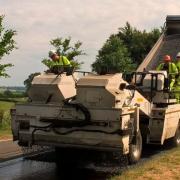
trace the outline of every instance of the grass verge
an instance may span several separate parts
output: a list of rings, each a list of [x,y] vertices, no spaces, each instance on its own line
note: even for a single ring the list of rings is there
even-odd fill
[[[12,139],[12,134],[11,129],[5,129],[1,130],[0,128],[0,140]]]
[[[180,146],[179,148],[175,148],[162,155],[140,165],[132,169],[128,170],[124,172],[120,175],[117,175],[110,178],[113,180],[130,180],[134,179],[141,180],[147,179],[148,180],[163,180],[161,179],[168,180],[179,180],[180,178]]]
[[[10,102],[0,101],[0,139],[3,139],[12,137],[11,128],[11,124],[10,109],[14,107],[15,103],[14,105],[14,102]]]

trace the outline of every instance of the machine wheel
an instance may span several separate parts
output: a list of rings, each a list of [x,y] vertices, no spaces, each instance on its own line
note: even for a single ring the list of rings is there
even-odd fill
[[[130,164],[134,164],[138,162],[141,156],[142,150],[142,139],[141,132],[139,131],[136,136],[136,138],[135,143],[131,143],[129,146],[129,150],[128,159]]]
[[[179,127],[176,131],[176,133],[174,137],[172,138],[172,142],[171,140],[173,146],[176,147],[180,146],[180,129]]]

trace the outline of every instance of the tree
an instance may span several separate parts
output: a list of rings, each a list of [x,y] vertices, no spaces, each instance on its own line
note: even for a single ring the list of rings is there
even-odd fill
[[[12,97],[13,93],[9,90],[8,89],[4,91],[4,96],[7,97]]]
[[[24,84],[26,88],[26,94],[27,92],[31,86],[31,83],[34,77],[41,74],[39,73],[41,72],[35,72],[37,73],[33,73],[28,76],[28,77],[24,82]]]
[[[158,39],[162,32],[162,29],[158,29],[156,28],[149,32],[146,32],[146,30],[140,31],[133,27],[127,22],[125,26],[126,27],[123,27],[119,28],[119,32],[116,34],[111,35],[103,46],[99,51],[95,61],[92,65],[93,72],[94,71],[99,72],[103,70],[108,68],[108,73],[109,71],[122,72],[131,70],[135,70],[135,69],[142,61],[151,49],[155,43]]]
[[[92,65],[92,70],[100,74],[110,73],[119,72],[124,72],[125,70],[130,71],[128,70],[133,70],[135,67],[135,65],[133,64],[127,49],[123,44],[123,42],[116,36],[111,36],[105,43],[101,49],[100,49],[96,58],[96,60]]]
[[[80,49],[82,44],[80,41],[75,42],[74,45],[71,45],[71,37],[65,38],[59,37],[61,38],[56,38],[51,40],[50,43],[55,49],[56,49],[57,53],[67,57],[70,61],[71,59],[71,64],[77,69],[79,69],[82,63],[83,62],[78,62],[78,59],[77,61],[76,57],[81,55],[85,55],[85,53]],[[50,67],[51,61],[50,59],[44,58],[42,62],[44,64],[49,67]]]
[[[130,25],[127,21],[125,27],[123,27],[119,28],[119,32],[115,35],[120,39],[122,40],[124,45],[127,47],[128,51],[129,52],[133,62],[139,65],[151,49],[160,36],[162,32],[162,29],[158,29],[156,28],[149,32],[148,32],[145,30],[142,31],[138,30]]]
[[[3,27],[3,23],[4,17],[2,14],[0,17],[0,61],[5,55],[9,55],[12,50],[17,48],[16,45],[16,43],[14,39],[12,38],[16,35],[16,31],[15,31],[11,29],[6,29]],[[9,76],[6,72],[6,68],[14,66],[10,63],[7,64],[0,64],[0,76],[6,77],[10,77]]]
[[[80,48],[82,44],[80,41],[75,42],[74,45],[71,45],[71,37],[67,38],[64,38],[66,39],[60,38],[52,39],[50,42],[51,45],[56,49],[57,53],[67,57],[70,61],[71,59],[71,64],[77,69],[81,67],[82,62],[78,62],[78,59],[77,61],[76,57],[81,55],[85,55],[85,54]],[[41,73],[38,72],[30,74],[28,78],[24,81],[24,85],[26,86],[26,92],[28,91],[31,86],[31,83],[34,77],[40,74]],[[51,66],[52,60],[45,58],[42,61],[42,63],[46,65],[49,69]]]

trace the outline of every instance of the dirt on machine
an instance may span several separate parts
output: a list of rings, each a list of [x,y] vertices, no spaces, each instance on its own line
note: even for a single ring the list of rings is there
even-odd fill
[[[140,159],[143,148],[143,143],[163,145],[166,141],[170,141],[173,145],[178,146],[180,143],[180,106],[169,89],[168,80],[168,75],[166,71],[155,71],[155,66],[164,54],[169,54],[169,50],[173,49],[169,55],[175,56],[179,49],[180,35],[180,16],[167,16],[166,21],[166,28],[163,34],[147,56],[136,72],[132,73],[131,76],[124,76],[122,73],[99,75],[91,73],[79,78],[75,75],[68,75],[65,73],[58,74],[48,73],[43,73],[35,77],[32,82],[32,85],[28,93],[29,98],[29,102],[22,104],[17,104],[11,112],[12,120],[12,129],[14,141],[18,141],[20,146],[28,146],[37,145],[52,146],[59,150],[61,156],[62,149],[68,152],[74,151],[77,149],[84,150],[104,151],[115,151],[127,156],[130,163],[135,163]],[[172,44],[177,47],[176,51]],[[172,41],[177,43],[171,43]]]

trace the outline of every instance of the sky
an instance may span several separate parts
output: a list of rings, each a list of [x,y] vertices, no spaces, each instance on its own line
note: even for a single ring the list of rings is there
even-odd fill
[[[167,15],[178,15],[180,12],[180,0],[150,0],[146,1],[142,0],[138,0],[134,1],[130,0],[0,0],[0,15],[5,15],[4,23],[5,29],[12,29],[17,31],[16,37],[14,38],[17,44],[18,49],[14,50],[11,54],[2,58],[1,63],[11,63],[15,66],[7,70],[11,78],[0,78],[0,86],[22,86],[25,79],[32,73],[45,71],[47,68],[41,63],[42,59],[48,57],[48,51],[54,48],[49,44],[50,40],[59,37],[71,37],[73,42],[80,41],[83,43],[82,48],[87,55],[79,58],[80,61],[84,61],[84,64],[81,70],[87,71],[91,71],[91,65],[95,60],[99,50],[111,34],[118,32],[118,28],[124,26],[127,21],[134,27],[141,30],[145,29],[148,31],[163,26]]]

